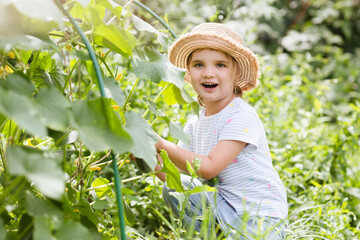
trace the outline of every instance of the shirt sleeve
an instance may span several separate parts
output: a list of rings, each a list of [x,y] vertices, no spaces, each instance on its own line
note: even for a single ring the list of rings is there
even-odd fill
[[[256,112],[248,111],[236,111],[229,115],[224,119],[223,126],[220,133],[219,137],[219,141],[224,140],[232,140],[241,141],[253,145],[258,148],[262,132],[264,131],[260,120]]]

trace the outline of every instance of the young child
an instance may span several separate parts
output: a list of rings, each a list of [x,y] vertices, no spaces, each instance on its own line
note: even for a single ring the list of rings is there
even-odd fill
[[[197,26],[190,32],[180,37],[171,47],[169,51],[169,59],[177,67],[186,69],[185,80],[189,81],[198,95],[198,100],[203,109],[199,116],[195,116],[189,119],[184,130],[192,137],[189,145],[180,142],[176,145],[160,137],[156,147],[158,151],[164,149],[173,163],[180,169],[187,173],[186,160],[191,162],[197,157],[201,159],[200,167],[197,173],[202,179],[209,180],[216,177],[219,182],[215,185],[217,192],[206,192],[191,195],[189,201],[191,205],[184,218],[185,224],[195,224],[195,229],[199,231],[202,221],[197,217],[202,215],[202,201],[206,201],[210,205],[216,221],[220,224],[222,232],[237,239],[272,239],[283,239],[288,209],[285,189],[277,173],[273,167],[267,140],[263,126],[255,110],[241,98],[243,91],[247,91],[257,87],[259,74],[259,65],[256,55],[249,49],[244,46],[240,35],[226,25],[214,23],[205,23]],[[164,200],[178,216],[178,200],[170,194],[171,190],[165,184],[163,190]],[[189,176],[182,174],[182,183],[187,187],[194,187],[202,184],[200,180],[191,181]],[[165,180],[163,173],[158,173],[159,178]],[[159,170],[160,166],[155,167]]]

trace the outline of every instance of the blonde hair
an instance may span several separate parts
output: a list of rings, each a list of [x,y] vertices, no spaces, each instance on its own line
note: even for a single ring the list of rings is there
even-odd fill
[[[242,97],[243,92],[241,88],[238,84],[236,84],[235,80],[239,79],[241,74],[240,66],[238,62],[231,56],[225,52],[223,52],[227,57],[230,62],[230,67],[232,68],[233,72],[233,76],[234,86],[233,93],[234,93],[236,97]],[[189,69],[190,62],[192,58],[193,53],[196,51],[200,50],[202,49],[197,49],[190,54],[187,60],[186,69],[186,75],[189,77],[185,77],[185,80],[190,81],[191,81],[191,79]],[[205,107],[203,100],[199,94],[197,97],[198,102],[200,106]]]

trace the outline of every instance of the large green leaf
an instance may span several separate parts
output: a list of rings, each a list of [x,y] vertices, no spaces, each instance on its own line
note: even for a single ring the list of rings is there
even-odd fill
[[[129,134],[123,129],[121,121],[111,108],[109,103],[111,99],[98,98],[97,99],[85,101],[75,101],[72,107],[74,118],[73,125],[78,130],[80,138],[86,146],[93,151],[105,151],[111,149],[118,153],[129,151],[133,144],[132,140]]]
[[[41,121],[47,126],[52,129],[60,131],[64,131],[67,129],[69,120],[69,105],[66,99],[60,92],[53,88],[41,88],[34,102],[37,104],[37,109],[39,110],[39,114],[41,117]]]
[[[87,228],[86,228],[81,224],[80,223],[71,220],[64,222],[64,223],[60,228],[55,235],[56,239],[59,240],[92,240],[93,238]]]
[[[51,219],[47,218],[49,217],[39,216],[41,217],[35,217],[34,220],[34,228],[33,239],[36,240],[49,240],[54,239],[52,232],[53,228]]]
[[[167,50],[168,46],[168,39],[167,35],[161,32],[140,18],[134,15],[132,15],[132,20],[136,29],[139,31],[145,31],[156,34],[157,35],[157,39],[161,45],[162,45],[164,50]]]
[[[21,73],[17,72],[16,73],[8,75],[8,76],[5,81],[0,81],[0,88],[2,88],[5,90],[10,90],[22,95],[23,95],[31,97],[35,89],[33,84],[29,83],[31,82]]]
[[[172,163],[168,156],[167,152],[163,150],[162,149],[160,155],[163,161],[163,167],[161,171],[162,172],[166,173],[166,183],[169,188],[174,189],[178,192],[183,192],[184,190],[181,181],[180,173],[176,166]]]
[[[172,83],[181,89],[184,87],[184,76],[185,72],[171,64],[166,55],[165,54],[161,54],[155,50],[151,49],[145,49],[145,51],[138,52],[138,56],[133,60],[133,67],[134,71],[138,78],[145,79],[149,80],[158,84],[161,80],[167,82]]]
[[[37,19],[41,20],[45,22],[49,22],[53,21],[58,23],[61,24],[62,22],[62,14],[56,5],[53,1],[33,0],[12,0],[10,1],[4,1],[6,6],[7,2],[11,3],[22,15],[35,19]]]
[[[109,78],[104,78],[104,83],[106,96],[109,98],[112,98],[118,105],[122,106],[125,102],[125,96],[121,88],[120,87],[113,79]]]
[[[60,165],[61,158],[57,155],[50,152],[44,152],[31,148],[15,146],[12,146],[7,149],[8,162],[8,166],[9,172],[13,175],[23,175],[31,182],[46,196],[56,199],[60,199],[63,193],[65,188],[65,184],[64,173]]]
[[[110,49],[122,55],[127,58],[132,55],[132,49],[136,46],[137,40],[131,33],[127,31],[123,28],[120,28],[114,25],[106,25],[102,20],[99,15],[100,7],[96,5],[96,8],[91,8],[90,10],[92,21],[94,25],[94,31],[93,29],[94,36],[94,40],[95,44],[101,45]]]
[[[126,124],[125,128],[129,133],[134,141],[134,145],[130,150],[133,154],[136,157],[144,159],[151,169],[154,169],[157,163],[156,152],[155,144],[156,144],[158,140],[151,127],[142,117],[140,114],[132,111],[129,111],[125,113],[126,119]]]
[[[12,91],[5,91],[0,88],[0,112],[5,115],[15,120],[19,126],[25,129],[29,133],[34,135],[43,137],[47,135],[46,127],[40,119],[38,110],[32,99],[23,95],[21,95]]]
[[[13,74],[0,84],[0,113],[13,119],[17,122],[19,126],[23,128],[31,134],[38,136],[46,136],[47,132],[46,127],[53,128],[51,129],[62,131],[67,130],[69,118],[68,109],[68,104],[64,96],[56,90],[52,88],[46,89],[41,89],[35,99],[31,96],[34,90],[34,86],[27,81],[25,77],[19,74]]]
[[[29,49],[33,48],[38,49],[52,43],[49,38],[48,35],[49,30],[55,27],[62,25],[62,16],[53,1],[31,0],[16,0],[12,1],[0,1],[0,47],[8,48],[15,45],[19,46],[24,49]]]
[[[25,206],[27,211],[29,215],[35,218],[38,217],[45,217],[52,220],[51,221],[55,228],[59,227],[64,218],[64,214],[61,209],[60,209],[54,204],[50,201],[43,198],[41,198],[34,196],[28,189],[25,193]]]

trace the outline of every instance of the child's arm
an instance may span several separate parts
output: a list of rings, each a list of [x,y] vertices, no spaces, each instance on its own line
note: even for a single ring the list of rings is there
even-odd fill
[[[246,143],[240,141],[228,140],[219,141],[207,156],[203,155],[196,154],[180,147],[175,144],[168,141],[164,139],[159,136],[159,141],[156,145],[157,151],[164,149],[168,154],[170,159],[176,166],[182,170],[187,172],[186,163],[187,159],[191,164],[197,155],[201,159],[201,163],[200,168],[198,172],[199,176],[205,179],[210,179],[216,176],[228,166],[237,156],[242,150],[245,147]]]

